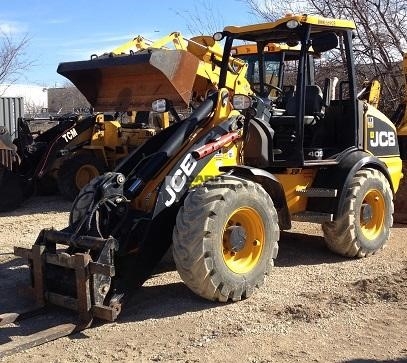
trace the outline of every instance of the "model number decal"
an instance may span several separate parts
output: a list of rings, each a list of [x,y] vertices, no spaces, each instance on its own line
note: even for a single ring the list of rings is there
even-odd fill
[[[197,161],[193,158],[191,154],[187,154],[176,171],[172,177],[166,177],[166,184],[165,190],[167,191],[169,199],[165,200],[165,206],[170,207],[176,200],[177,193],[181,192],[187,181],[187,178],[191,175],[197,164]]]
[[[396,144],[396,136],[394,132],[392,131],[371,131],[370,134],[370,146],[373,147],[378,147],[395,146]]]
[[[63,133],[62,137],[67,143],[72,140],[72,139],[78,135],[78,134],[75,128],[72,128],[72,129],[68,131],[64,134]]]

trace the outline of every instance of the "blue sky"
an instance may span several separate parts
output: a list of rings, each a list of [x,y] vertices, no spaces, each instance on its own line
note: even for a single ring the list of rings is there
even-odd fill
[[[244,2],[237,0],[143,0],[90,1],[82,0],[59,1],[55,0],[14,0],[2,2],[0,10],[0,29],[16,41],[26,34],[30,38],[26,51],[26,57],[34,63],[17,82],[26,83],[50,87],[63,85],[67,80],[55,72],[59,62],[89,59],[91,54],[102,54],[138,35],[142,35],[149,39],[156,39],[177,30],[187,37],[199,33],[196,19],[201,19],[208,27],[202,31],[207,33],[209,29],[220,30],[226,25],[243,25],[258,21]]]

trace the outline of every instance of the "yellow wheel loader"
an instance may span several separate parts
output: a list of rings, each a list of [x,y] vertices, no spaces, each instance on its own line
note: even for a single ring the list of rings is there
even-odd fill
[[[208,92],[203,102],[183,122],[177,122],[149,139],[120,163],[115,170],[95,179],[84,188],[73,203],[68,226],[64,230],[43,229],[31,249],[16,247],[15,254],[29,259],[33,293],[38,307],[54,304],[78,311],[82,323],[79,328],[90,325],[94,318],[116,320],[124,300],[149,277],[153,268],[172,243],[175,263],[180,276],[189,288],[204,299],[226,302],[248,298],[263,282],[277,256],[280,230],[289,230],[293,220],[321,223],[327,246],[336,253],[351,257],[367,257],[381,250],[387,243],[393,219],[393,196],[397,191],[402,174],[395,126],[387,117],[357,96],[352,40],[355,26],[352,21],[326,18],[309,15],[289,15],[277,21],[240,27],[228,26],[213,39],[226,42],[220,64],[218,89]],[[145,110],[152,104],[155,111],[162,112],[189,103],[199,62],[188,51],[157,49],[118,58],[106,58],[97,63],[71,63],[64,66],[79,89],[93,99],[93,105],[104,107],[115,102],[130,110]],[[294,92],[282,107],[275,107],[276,100],[271,93],[274,85],[266,79],[265,48],[270,42],[300,46],[300,55],[288,78],[296,80]],[[230,56],[236,42],[256,43],[258,65],[254,92],[237,91],[226,87],[235,75]],[[319,63],[332,56],[344,63],[338,70],[341,76],[333,98],[328,78],[321,87],[311,81],[313,59],[311,52],[320,54]],[[69,334],[61,328],[55,328],[53,337]],[[18,314],[0,317],[7,322],[15,320]],[[139,73],[134,67],[142,62],[146,67]],[[116,80],[116,88],[109,87]]]
[[[100,112],[84,117],[76,115],[67,115],[54,119],[58,124],[54,127],[33,137],[29,127],[29,120],[21,118],[18,122],[19,137],[14,142],[17,146],[17,153],[19,162],[15,163],[13,170],[0,159],[1,174],[0,212],[14,210],[27,198],[38,191],[42,194],[50,194],[59,191],[61,195],[70,200],[74,200],[81,188],[95,177],[115,168],[119,161],[149,138],[155,135],[170,124],[170,120],[179,120],[178,114],[159,114],[146,111],[128,111],[119,104],[114,107],[105,107],[97,110],[105,112],[112,111],[115,115]],[[177,49],[189,52],[199,60],[191,101],[188,105],[201,102],[208,89],[216,88],[219,77],[219,67],[214,66],[222,54],[219,45],[210,37],[202,36],[190,39],[185,38],[179,33],[175,32],[153,42],[139,36],[115,49],[110,53],[100,56],[92,55],[91,60],[101,61],[105,58],[118,57],[145,49]],[[243,81],[245,70],[244,62],[236,60],[234,65],[236,72],[229,85],[234,88],[237,83],[248,86]],[[0,144],[0,153],[5,155],[11,151],[4,144]],[[110,86],[115,87],[114,81]]]
[[[137,91],[133,84],[140,76],[150,80],[144,87],[148,88],[142,92],[154,92],[156,77],[171,76],[171,61],[176,61],[177,51],[188,52],[195,61],[193,73],[189,75],[193,83],[184,85],[182,77],[174,78],[174,85],[188,88],[192,87],[191,93],[180,93],[186,108],[199,104],[205,97],[207,91],[217,88],[220,69],[218,65],[222,56],[221,48],[211,37],[201,36],[190,39],[184,38],[179,32],[174,32],[158,40],[151,41],[139,36],[108,53],[99,56],[93,54],[90,61],[77,62],[74,68],[67,69],[65,63],[59,66],[57,72],[71,80],[87,98],[97,114],[89,117],[93,119],[93,131],[87,143],[81,143],[77,146],[65,150],[64,158],[60,159],[56,169],[59,192],[68,199],[74,200],[78,193],[90,180],[106,171],[114,169],[120,160],[127,156],[130,151],[138,147],[149,138],[169,126],[170,122],[180,122],[179,114],[173,108],[171,113],[158,114],[149,112],[151,104],[146,104]],[[227,85],[230,89],[237,89],[247,93],[250,87],[245,79],[246,65],[241,60],[231,58],[230,64],[234,67],[234,71]],[[170,58],[151,58],[152,65],[144,64],[145,57],[139,63],[131,61],[136,57],[141,58],[158,49],[162,49],[162,55]],[[120,66],[120,75],[103,64],[112,61]],[[157,90],[157,98],[161,92],[168,92],[168,89]],[[108,116],[108,112],[115,113],[117,117]],[[126,122],[121,122],[122,115],[126,116]],[[83,72],[87,74],[88,78],[83,78]],[[87,68],[77,72],[82,66]]]

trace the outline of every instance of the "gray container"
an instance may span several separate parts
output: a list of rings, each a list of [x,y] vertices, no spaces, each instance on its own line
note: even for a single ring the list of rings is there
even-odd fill
[[[18,137],[17,132],[17,122],[18,118],[24,116],[24,106],[23,97],[0,97],[0,126],[5,126],[11,135],[12,139]]]

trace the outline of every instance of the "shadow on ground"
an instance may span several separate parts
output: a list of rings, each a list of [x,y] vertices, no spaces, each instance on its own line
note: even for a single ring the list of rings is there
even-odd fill
[[[347,261],[350,259],[335,254],[326,247],[323,237],[303,233],[291,232],[281,232],[280,236],[278,256],[275,261],[275,266],[282,267],[288,267],[300,265],[316,265],[326,263],[335,263]]]
[[[62,212],[69,212],[71,208],[72,202],[65,200],[61,196],[57,195],[50,196],[35,196],[28,199],[23,202],[21,206],[16,209],[12,211],[4,212],[0,213],[0,217],[6,217],[11,216],[16,217],[25,215],[41,213]]]

